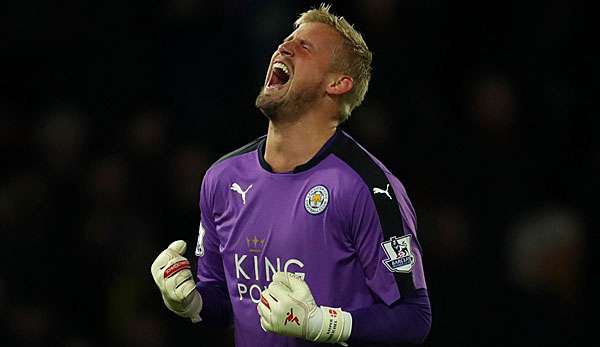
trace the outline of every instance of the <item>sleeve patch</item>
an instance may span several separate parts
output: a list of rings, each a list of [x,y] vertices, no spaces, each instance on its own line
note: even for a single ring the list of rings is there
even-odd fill
[[[410,273],[415,262],[415,258],[411,249],[411,235],[409,234],[401,237],[393,236],[387,241],[382,242],[381,244],[388,258],[382,261],[389,271],[399,273]]]
[[[203,243],[205,234],[205,231],[203,226],[201,222],[199,228],[199,233],[196,247],[195,251],[195,255],[201,257],[204,255],[204,247]]]

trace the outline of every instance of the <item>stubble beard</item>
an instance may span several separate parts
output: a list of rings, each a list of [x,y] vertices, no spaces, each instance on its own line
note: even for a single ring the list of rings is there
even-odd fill
[[[271,121],[293,121],[299,119],[314,103],[318,97],[318,93],[316,89],[299,92],[288,92],[288,94],[282,98],[274,101],[271,96],[265,93],[265,88],[263,87],[257,97],[254,105]]]

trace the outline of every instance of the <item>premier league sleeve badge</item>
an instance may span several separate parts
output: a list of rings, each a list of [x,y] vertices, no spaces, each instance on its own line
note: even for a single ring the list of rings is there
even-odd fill
[[[382,261],[385,266],[392,272],[405,273],[409,273],[412,269],[415,260],[411,250],[411,235],[405,235],[401,237],[393,236],[390,240],[380,243],[389,259],[387,259]]]

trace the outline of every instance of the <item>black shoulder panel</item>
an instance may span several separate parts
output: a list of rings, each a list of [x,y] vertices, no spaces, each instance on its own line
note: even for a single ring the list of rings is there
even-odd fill
[[[383,240],[389,240],[394,236],[401,236],[405,234],[402,217],[397,199],[393,192],[393,188],[383,170],[370,156],[369,154],[347,135],[343,133],[333,146],[332,153],[349,165],[354,171],[358,173],[366,184],[370,191],[377,187],[385,189],[389,184],[389,193],[392,199],[383,196],[376,198],[372,196],[383,232]],[[415,290],[412,272],[408,273],[404,273],[394,272],[397,284],[402,297],[411,297],[415,295]]]
[[[259,147],[260,143],[264,141],[266,139],[266,135],[264,135],[238,149],[235,150],[225,155],[216,161],[213,165],[215,165],[227,159],[247,153],[255,150]]]

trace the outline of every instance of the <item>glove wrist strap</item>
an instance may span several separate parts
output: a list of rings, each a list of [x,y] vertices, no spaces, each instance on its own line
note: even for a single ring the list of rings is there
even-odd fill
[[[194,290],[184,299],[184,306],[183,310],[178,310],[167,300],[163,297],[166,306],[173,312],[182,317],[188,318],[194,323],[202,321],[200,315],[203,305],[203,301],[201,296],[198,291]]]
[[[321,328],[319,333],[313,341],[317,342],[334,343],[343,343],[349,338],[352,325],[352,319],[350,314],[341,310],[341,308],[334,308],[325,306],[321,306],[320,308],[322,320]]]

